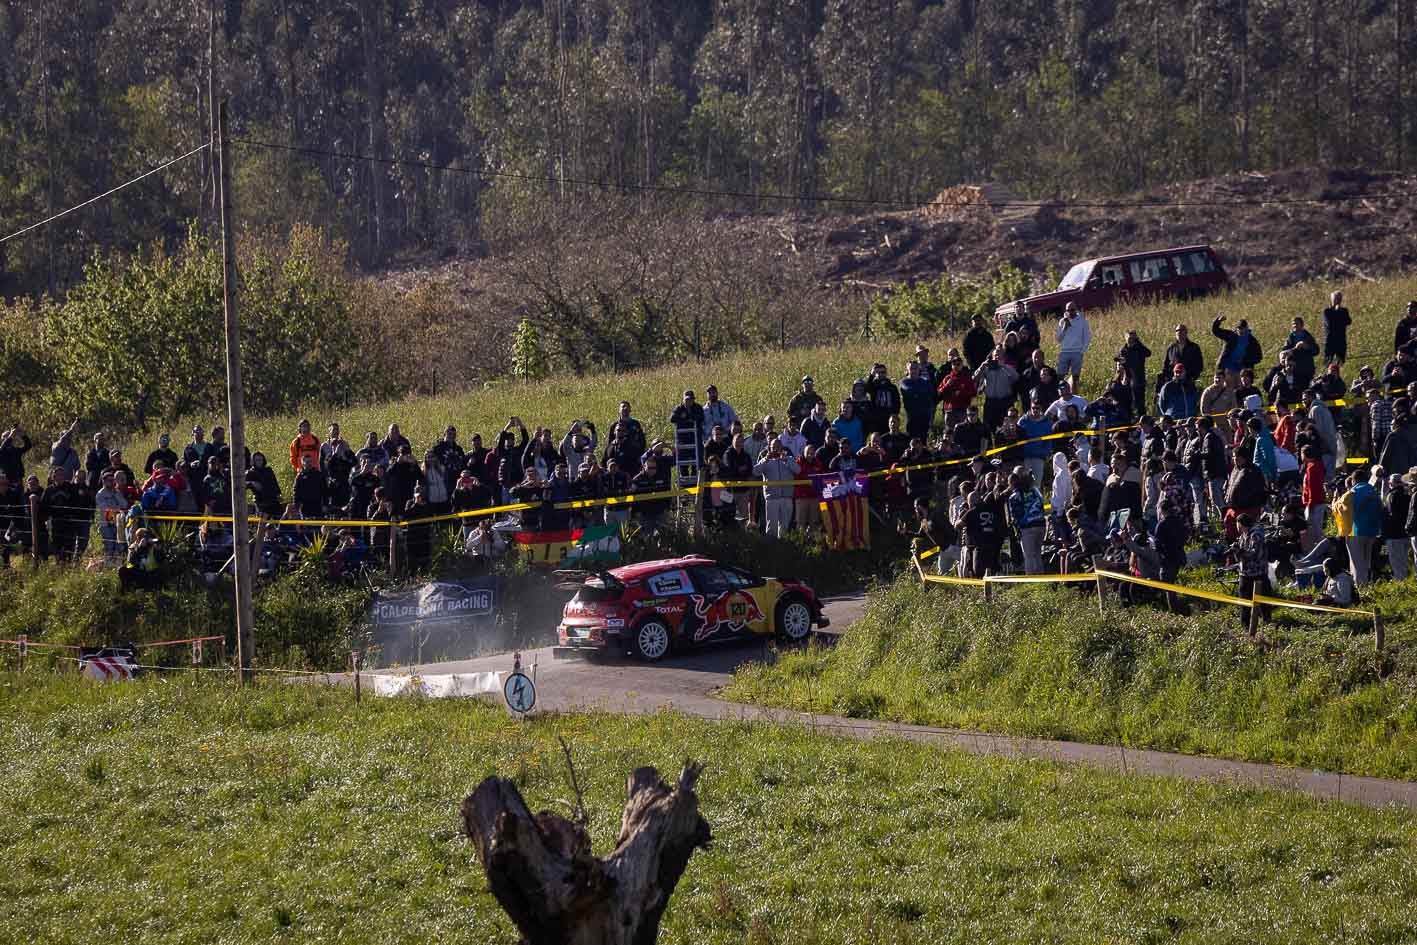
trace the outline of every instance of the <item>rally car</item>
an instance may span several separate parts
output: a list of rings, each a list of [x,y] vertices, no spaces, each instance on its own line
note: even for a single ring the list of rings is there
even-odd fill
[[[775,635],[788,642],[805,640],[815,627],[829,626],[816,593],[802,581],[761,577],[699,556],[638,563],[586,576],[564,611],[558,634],[557,657],[586,651],[629,652],[649,661],[660,660],[673,649],[739,637]]]

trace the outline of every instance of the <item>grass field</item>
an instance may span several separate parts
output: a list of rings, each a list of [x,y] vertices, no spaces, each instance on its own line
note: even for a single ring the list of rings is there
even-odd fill
[[[569,739],[586,792],[597,853],[614,841],[627,770],[647,762],[673,773],[686,756],[708,762],[700,797],[716,843],[695,856],[665,917],[664,943],[1211,942],[1399,942],[1417,938],[1417,822],[1408,814],[1375,812],[1248,789],[1098,774],[1048,763],[987,760],[904,743],[840,741],[799,729],[699,722],[668,714],[636,719],[596,716],[547,717],[524,724],[482,704],[389,700],[354,705],[348,692],[267,683],[243,694],[216,682],[175,679],[105,687],[34,673],[0,676],[0,852],[0,940],[11,942],[515,942],[514,932],[491,898],[455,811],[460,798],[490,772],[516,777],[532,808],[566,808],[571,795],[555,735]]]
[[[973,589],[922,587],[909,575],[873,598],[867,614],[836,647],[786,654],[774,665],[742,668],[727,691],[727,698],[813,711],[1080,741],[1155,748],[1417,780],[1417,630],[1410,618],[1417,595],[1411,584],[1380,584],[1370,601],[1390,616],[1384,678],[1379,676],[1369,627],[1339,619],[1286,612],[1280,624],[1265,626],[1266,645],[1249,642],[1232,608],[1188,617],[1172,616],[1151,607],[1098,613],[1095,597],[1053,588],[1011,588],[986,605]]]
[[[329,391],[329,403],[352,402],[348,407],[311,406],[304,412],[322,438],[329,420],[341,422],[346,437],[357,447],[368,430],[384,433],[390,422],[398,422],[418,452],[433,444],[449,422],[457,426],[465,446],[474,431],[489,439],[515,414],[533,428],[546,424],[562,434],[572,419],[590,418],[607,434],[621,399],[629,399],[650,436],[669,433],[667,417],[688,386],[702,399],[704,386],[713,382],[746,422],[773,412],[780,422],[802,375],[812,374],[829,405],[848,395],[851,381],[866,375],[875,361],[884,361],[898,380],[916,340],[865,340],[823,337],[821,346],[780,351],[768,347],[698,364],[673,364],[657,369],[617,375],[565,376],[529,384],[507,381],[484,390],[361,405],[358,391]],[[1351,362],[1380,365],[1390,354],[1392,330],[1408,299],[1417,297],[1417,276],[1371,282],[1313,283],[1277,290],[1235,292],[1229,296],[1190,303],[1117,308],[1093,316],[1094,346],[1086,361],[1084,393],[1096,391],[1112,371],[1112,359],[1127,327],[1136,326],[1154,355],[1148,369],[1158,370],[1176,321],[1185,321],[1212,365],[1220,344],[1209,332],[1209,322],[1219,311],[1227,314],[1230,324],[1243,317],[1251,322],[1272,362],[1294,316],[1303,315],[1321,340],[1320,314],[1332,289],[1343,289],[1355,322],[1350,331]],[[253,448],[263,449],[289,482],[291,473],[284,457],[300,415],[251,419],[247,436]],[[927,339],[937,361],[956,339]],[[175,447],[187,442],[190,422],[174,429]],[[1044,349],[1054,361],[1055,346],[1049,334]],[[145,455],[151,444],[133,444],[133,452]],[[208,428],[221,419],[198,417]]]

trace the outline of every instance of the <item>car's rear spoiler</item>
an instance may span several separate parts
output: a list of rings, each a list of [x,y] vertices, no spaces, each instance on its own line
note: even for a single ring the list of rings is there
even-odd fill
[[[563,569],[554,571],[553,575],[557,580],[555,586],[562,589],[578,590],[589,577],[597,577],[605,586],[624,588],[623,582],[606,570]]]

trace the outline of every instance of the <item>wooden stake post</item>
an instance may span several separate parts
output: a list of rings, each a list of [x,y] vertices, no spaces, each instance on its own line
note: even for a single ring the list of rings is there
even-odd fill
[[[1097,593],[1099,612],[1105,615],[1106,610],[1105,605],[1105,579],[1100,576],[1096,576],[1095,581]],[[1093,555],[1093,562],[1094,572],[1103,568],[1104,562],[1103,556],[1099,555]]]
[[[38,567],[41,555],[41,540],[39,508],[39,495],[30,494],[29,499],[29,511],[31,528],[32,562],[33,566]]]
[[[223,303],[226,340],[226,358],[229,411],[229,430],[232,460],[231,476],[233,505],[232,516],[238,659],[241,683],[250,683],[254,652],[254,612],[252,600],[252,561],[247,551],[249,538],[245,466],[244,390],[241,377],[239,321],[235,294],[236,280],[231,201],[231,169],[226,102],[222,101],[218,113],[218,124],[220,175],[221,238],[223,254]]]

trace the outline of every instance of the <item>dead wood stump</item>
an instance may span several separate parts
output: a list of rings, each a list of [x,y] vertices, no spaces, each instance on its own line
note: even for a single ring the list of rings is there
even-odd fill
[[[477,848],[492,894],[517,926],[526,945],[652,945],[657,941],[660,919],[695,849],[711,843],[710,825],[700,816],[694,787],[703,767],[687,762],[675,787],[665,784],[654,767],[637,768],[630,776],[620,833],[613,851],[602,860],[595,857],[585,828],[547,810],[532,816],[515,785],[506,778],[488,777],[460,805],[466,832]]]

